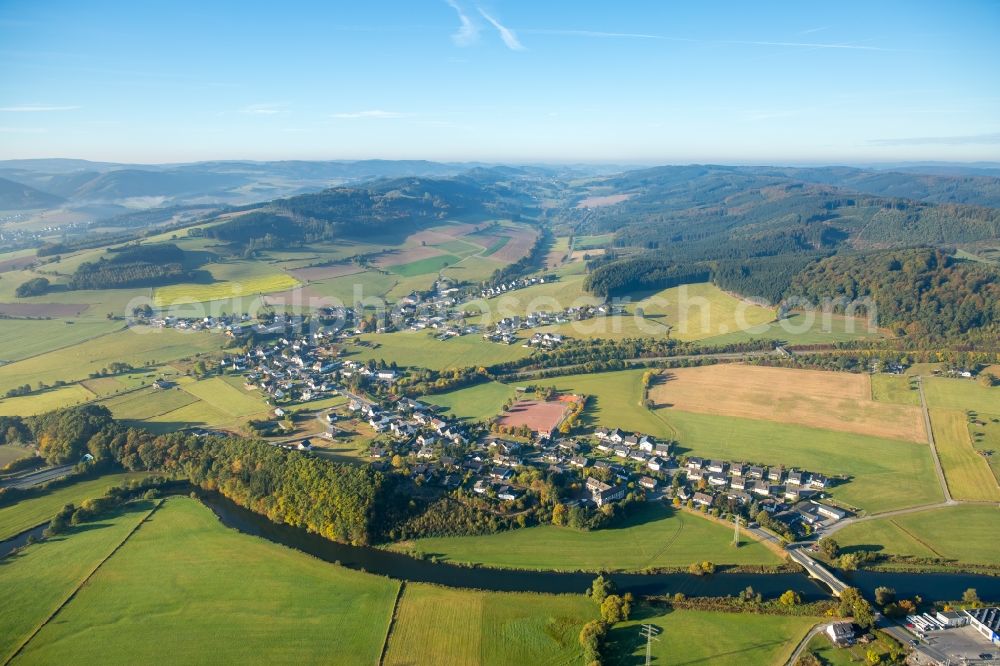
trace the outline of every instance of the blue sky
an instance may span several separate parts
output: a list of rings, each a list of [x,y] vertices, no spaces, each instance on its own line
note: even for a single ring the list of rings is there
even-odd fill
[[[64,157],[143,162],[239,159],[423,158],[444,160],[788,163],[1000,159],[1000,2],[566,2],[409,0],[350,2],[79,2],[4,0],[0,5],[0,158]]]

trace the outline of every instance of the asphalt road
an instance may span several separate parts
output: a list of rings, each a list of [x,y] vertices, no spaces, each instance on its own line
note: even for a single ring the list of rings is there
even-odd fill
[[[44,469],[14,478],[0,481],[0,486],[7,488],[11,488],[28,489],[57,479],[67,475],[73,470],[73,465],[64,465]]]
[[[787,662],[787,666],[793,666],[812,639],[817,635],[825,630],[829,623],[822,623],[812,628],[800,642]]]

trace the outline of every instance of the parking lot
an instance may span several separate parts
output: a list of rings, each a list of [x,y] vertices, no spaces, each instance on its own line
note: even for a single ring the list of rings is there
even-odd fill
[[[933,660],[923,662],[960,665],[969,664],[1000,666],[1000,648],[993,645],[985,638],[971,627],[966,626],[927,633],[927,640],[921,640],[917,650]]]

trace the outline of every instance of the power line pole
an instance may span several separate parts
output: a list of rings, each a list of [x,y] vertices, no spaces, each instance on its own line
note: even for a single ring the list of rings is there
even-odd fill
[[[650,666],[651,662],[651,642],[661,640],[656,636],[661,632],[658,628],[651,624],[644,624],[642,627],[641,635],[645,636],[647,640],[646,645],[646,652],[645,665]]]

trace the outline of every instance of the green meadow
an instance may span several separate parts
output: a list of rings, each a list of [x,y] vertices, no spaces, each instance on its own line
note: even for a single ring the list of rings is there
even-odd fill
[[[575,237],[573,245],[576,250],[585,250],[599,248],[607,246],[614,240],[614,233],[612,233],[597,235],[583,235]]]
[[[234,386],[221,377],[215,377],[195,382],[182,384],[181,388],[198,399],[233,417],[247,416],[269,410],[267,405],[263,401],[257,391],[249,391]]]
[[[930,412],[931,423],[934,434],[936,448],[950,492],[955,499],[978,501],[1000,501],[1000,487],[986,458],[974,447],[969,428],[969,420],[966,414],[960,410],[932,408]]]
[[[4,603],[0,605],[0,659],[6,664],[13,653],[77,591],[91,573],[128,535],[148,514],[155,503],[146,501],[132,504],[100,520],[70,529],[66,534],[26,547],[17,554],[4,559],[0,568],[0,589],[4,589]],[[90,663],[109,663],[115,660],[112,651]],[[23,653],[18,661],[29,663],[40,662]],[[120,634],[117,643],[128,643],[128,637]],[[83,663],[77,654],[68,659],[74,663]]]
[[[440,269],[440,274],[445,277],[456,281],[479,282],[487,280],[495,271],[507,264],[478,255],[467,257],[456,263]]]
[[[199,427],[207,427],[237,430],[245,422],[246,418],[236,418],[209,403],[199,400],[174,410],[152,416],[141,425],[152,432],[160,434],[186,428]]]
[[[834,316],[825,321],[820,313],[813,317],[805,313],[793,313],[781,322],[764,323],[745,330],[732,330],[728,332],[701,338],[699,342],[707,346],[724,345],[753,340],[770,340],[799,345],[845,342],[882,336],[881,331],[869,330],[867,321],[862,319]]]
[[[101,402],[104,406],[108,407],[116,418],[126,421],[142,421],[180,408],[194,402],[198,399],[178,387],[160,390],[149,387],[118,396],[112,397]]]
[[[1000,387],[987,388],[975,380],[937,377],[925,377],[923,380],[925,395],[929,407],[947,409],[980,411],[988,413],[1000,413]]]
[[[26,383],[35,386],[40,380],[50,385],[58,380],[70,382],[79,381],[117,361],[128,363],[136,367],[152,364],[161,364],[202,353],[219,351],[228,339],[218,334],[203,332],[184,332],[173,329],[136,328],[109,334],[83,342],[79,344],[5,365],[0,367],[0,393]]]
[[[466,240],[455,239],[447,242],[435,244],[435,247],[455,256],[462,257],[472,256],[480,253],[485,249],[481,246],[470,242]]]
[[[122,328],[121,321],[98,320],[94,321],[77,321],[73,319],[49,319],[45,320],[27,319],[4,319],[0,325],[0,361],[8,363],[58,349],[78,344]]]
[[[333,299],[347,306],[353,306],[359,303],[364,303],[366,299],[382,299],[399,283],[399,277],[394,275],[375,271],[367,271],[353,274],[309,283],[308,292],[317,296]]]
[[[301,553],[224,527],[207,507],[188,497],[168,498],[53,619],[27,645],[17,663],[203,663],[208,654],[214,663],[377,663],[399,586],[396,582],[329,564]],[[0,569],[0,582],[22,563],[38,580],[52,575],[52,567],[42,562],[20,562]],[[31,547],[27,553],[43,561],[48,543]],[[82,535],[72,534],[61,543],[69,550]],[[27,593],[32,587],[19,580],[16,588]],[[170,635],[184,640],[165,640]]]
[[[640,507],[631,517],[612,528],[590,531],[551,525],[539,526],[479,536],[439,537],[419,539],[391,546],[395,550],[423,553],[448,561],[505,568],[573,571],[634,571],[650,568],[685,568],[694,561],[709,560],[718,564],[750,564],[775,565],[780,563],[778,556],[758,542],[744,538],[739,549],[732,546],[732,530],[707,519],[658,504],[651,503]]]
[[[420,399],[425,402],[443,407],[451,414],[457,417],[475,420],[486,420],[498,414],[506,400],[515,396],[516,392],[512,387],[498,382],[487,382],[447,393],[427,395]]]
[[[599,610],[594,602],[582,595],[556,595],[497,593],[445,588],[420,584],[407,584],[403,592],[387,648],[384,664],[399,666],[418,664],[473,664],[507,666],[514,664],[579,664],[582,657],[578,636],[583,624],[597,617]]]
[[[404,277],[413,277],[437,272],[444,267],[456,264],[460,261],[459,257],[452,255],[441,255],[418,260],[403,264],[389,266],[387,270]]]
[[[737,298],[709,283],[696,283],[662,290],[644,297],[637,296],[626,305],[626,314],[597,318],[558,326],[550,329],[573,337],[598,338],[670,337],[681,341],[696,341],[734,331],[754,331],[756,326],[766,329],[775,316],[774,308],[766,308]],[[565,278],[568,283],[573,278]]]
[[[680,445],[695,455],[799,468],[822,473],[828,476],[845,475],[850,480],[832,488],[830,492],[836,499],[869,512],[876,512],[940,502],[943,498],[934,470],[930,449],[927,445],[761,420],[691,413],[661,408],[658,413],[675,428]]]
[[[897,404],[912,405],[920,406],[920,398],[918,389],[910,377],[903,375],[875,374],[871,376],[872,399],[877,401]]]
[[[608,637],[611,656],[610,663],[641,663],[645,656],[646,641],[640,634],[642,624],[651,624],[660,630],[658,640],[652,642],[653,663],[715,666],[719,664],[737,664],[741,666],[772,666],[786,663],[800,640],[821,618],[727,613],[696,610],[667,610],[651,608],[639,618],[613,626]]]
[[[969,433],[974,447],[987,461],[995,478],[1000,482],[1000,408],[997,413],[989,414],[978,413],[974,422],[968,422]]]
[[[28,416],[35,415],[65,407],[88,402],[94,399],[95,395],[79,384],[72,384],[66,386],[48,389],[35,394],[4,399],[0,400],[0,416]]]
[[[836,533],[835,538],[843,548],[873,550],[886,554],[926,558],[940,558],[968,564],[997,565],[997,549],[996,536],[1000,531],[1000,509],[995,505],[961,505],[917,512],[891,517],[873,519],[849,525]]]

